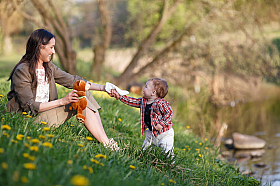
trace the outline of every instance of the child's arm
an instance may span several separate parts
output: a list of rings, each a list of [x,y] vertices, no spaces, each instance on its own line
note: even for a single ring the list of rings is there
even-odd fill
[[[130,97],[123,95],[125,96],[121,96],[115,89],[112,89],[111,92],[113,95],[112,97],[114,97],[118,100],[119,100],[124,103],[130,106],[140,108],[141,102],[142,102],[142,98],[136,98]]]
[[[158,105],[159,107],[160,112],[162,116],[161,120],[160,118],[158,122],[161,126],[168,126],[166,125],[172,124],[171,121],[173,115],[173,111],[170,105],[167,101],[163,100],[161,100]]]

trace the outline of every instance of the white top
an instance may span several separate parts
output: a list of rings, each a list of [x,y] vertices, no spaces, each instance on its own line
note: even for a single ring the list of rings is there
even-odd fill
[[[37,83],[36,99],[34,100],[37,102],[48,102],[49,100],[49,84],[46,78],[46,81],[45,78],[45,69],[36,69]]]

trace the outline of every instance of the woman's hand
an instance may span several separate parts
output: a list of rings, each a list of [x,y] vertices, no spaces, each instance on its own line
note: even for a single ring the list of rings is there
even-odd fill
[[[157,131],[161,131],[163,127],[161,126],[163,125],[157,124],[155,127],[155,128]]]
[[[62,105],[66,105],[73,102],[78,102],[79,100],[77,93],[76,95],[77,90],[73,90],[67,94],[63,99],[62,97]]]

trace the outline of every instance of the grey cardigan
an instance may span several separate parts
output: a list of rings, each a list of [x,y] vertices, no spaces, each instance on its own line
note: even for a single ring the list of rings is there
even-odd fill
[[[6,107],[6,111],[13,112],[11,111],[18,112],[23,112],[23,111],[27,112],[31,111],[34,116],[38,113],[41,102],[35,102],[36,94],[36,88],[32,88],[31,84],[32,80],[31,76],[29,72],[29,67],[27,63],[21,63],[16,69],[11,79],[11,85],[9,93],[7,94],[8,102]],[[49,83],[49,101],[52,101],[58,99],[58,96],[56,87],[56,83],[72,90],[74,82],[83,78],[76,75],[72,75],[63,71],[51,62],[49,62],[49,66],[51,70],[51,79]]]

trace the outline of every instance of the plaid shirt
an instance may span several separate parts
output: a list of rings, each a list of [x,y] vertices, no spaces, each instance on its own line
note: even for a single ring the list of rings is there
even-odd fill
[[[171,121],[173,114],[173,112],[170,105],[166,100],[159,98],[157,98],[153,103],[151,107],[151,112],[150,116],[151,118],[152,134],[156,137],[162,133],[167,131],[172,128],[173,124]],[[126,96],[121,96],[119,100],[126,104],[133,107],[140,108],[141,118],[141,137],[143,136],[144,132],[148,127],[144,121],[144,113],[147,100],[143,97],[139,98],[135,98]],[[156,124],[157,125],[159,124],[163,127],[162,130],[158,131],[155,128]]]

